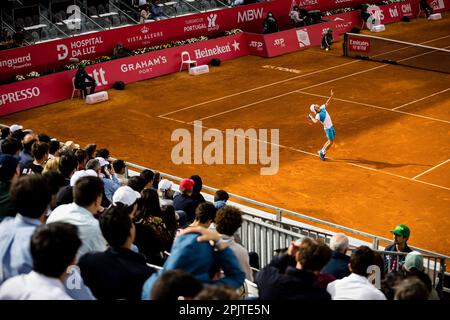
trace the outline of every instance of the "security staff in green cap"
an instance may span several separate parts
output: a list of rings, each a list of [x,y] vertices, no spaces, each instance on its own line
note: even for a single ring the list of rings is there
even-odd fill
[[[90,87],[90,92],[89,94],[93,94],[95,91],[96,84],[95,79],[88,75],[88,74],[85,69],[85,65],[84,63],[80,63],[78,67],[78,69],[75,76],[75,82],[74,80],[75,88],[78,89],[83,90],[84,96],[85,99],[88,94],[87,92],[87,87]]]
[[[399,252],[408,253],[412,251],[412,250],[407,244],[410,234],[410,229],[405,224],[400,224],[395,227],[394,230],[391,230],[394,236],[394,243],[391,245],[385,248],[385,251]],[[393,255],[387,254],[385,257],[385,268],[387,272],[395,271],[397,270],[401,270],[401,268],[404,263],[406,255]]]

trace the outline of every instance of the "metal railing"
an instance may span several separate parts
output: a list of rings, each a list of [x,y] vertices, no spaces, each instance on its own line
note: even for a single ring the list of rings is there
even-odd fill
[[[372,249],[378,251],[383,258],[388,254],[392,256],[403,256],[407,253],[395,252],[388,252],[380,250],[380,241],[389,243],[393,240],[353,229],[285,209],[279,208],[234,194],[229,193],[230,197],[245,203],[247,205],[261,207],[267,212],[273,211],[273,218],[263,217],[245,210],[244,212],[242,228],[237,232],[241,239],[241,243],[249,252],[253,251],[259,255],[261,266],[263,266],[270,262],[276,251],[287,248],[292,241],[300,238],[308,237],[321,240],[328,244],[333,234],[325,231],[320,231],[313,227],[304,227],[288,222],[290,217],[295,217],[341,231],[345,232],[348,236],[357,236],[369,239],[368,244],[371,244]],[[429,275],[439,295],[450,290],[443,287],[443,282],[446,269],[446,260],[450,257],[416,247],[408,246],[412,249],[421,252],[424,258],[424,264],[425,270]],[[128,168],[135,169],[141,171],[149,168],[144,167],[131,163],[127,163],[126,176],[129,176]],[[180,182],[182,178],[172,175],[160,172],[161,177]],[[203,190],[213,193],[219,189],[203,185]],[[352,243],[350,247],[355,247]],[[283,214],[287,214],[286,218]]]

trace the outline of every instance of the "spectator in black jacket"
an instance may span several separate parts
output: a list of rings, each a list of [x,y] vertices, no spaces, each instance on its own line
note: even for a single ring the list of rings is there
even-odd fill
[[[80,63],[78,67],[78,69],[75,76],[75,88],[82,90],[83,90],[84,96],[85,97],[88,95],[87,88],[90,87],[90,93],[88,94],[93,94],[95,91],[96,84],[95,79],[88,75],[88,74],[85,69],[85,64],[81,63]]]
[[[331,249],[325,244],[319,241],[308,238],[304,238],[300,243],[297,242],[290,245],[286,254],[273,258],[270,264],[263,268],[256,276],[256,280],[259,290],[260,299],[267,300],[331,300],[330,296],[325,289],[315,287],[317,276],[330,259],[331,255]],[[289,260],[295,255],[296,267],[289,266]]]
[[[104,252],[88,253],[81,257],[78,263],[81,273],[83,279],[94,295],[97,299],[114,300],[120,299],[139,300],[143,284],[156,270],[146,265],[145,257],[131,250],[135,235],[135,229],[128,212],[126,208],[122,206],[112,206],[101,216],[100,225],[104,237],[107,241],[110,247]]]
[[[196,200],[200,203],[202,203],[206,201],[201,193],[202,187],[202,181],[201,177],[197,175],[194,175],[189,178],[192,179],[194,181],[193,192],[191,196],[192,199]]]
[[[393,233],[394,239],[394,243],[391,245],[385,248],[385,251],[401,252],[406,253],[412,252],[412,249],[406,244],[409,239],[410,233],[410,228],[403,224],[401,224],[396,226],[394,230],[391,230],[391,233]],[[405,260],[405,256],[392,255],[388,254],[385,257],[385,271],[390,272],[400,270],[402,269],[402,266]]]
[[[279,30],[278,24],[272,12],[269,12],[267,15],[266,19],[264,20],[263,27],[263,33],[266,34],[278,32]]]
[[[330,248],[333,250],[331,259],[328,263],[323,270],[323,272],[331,274],[337,278],[335,279],[341,279],[351,274],[348,267],[350,261],[350,257],[345,254],[348,248],[349,242],[348,237],[341,233],[338,233],[333,236],[330,241]]]
[[[191,179],[184,179],[180,182],[179,189],[181,194],[177,195],[174,199],[173,203],[175,210],[181,210],[185,212],[187,216],[187,223],[189,224],[193,222],[195,218],[195,210],[198,204],[198,201],[191,198],[193,191],[193,187],[195,182]]]

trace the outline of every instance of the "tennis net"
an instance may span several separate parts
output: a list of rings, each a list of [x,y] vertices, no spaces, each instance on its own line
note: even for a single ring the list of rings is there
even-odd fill
[[[344,36],[344,55],[350,57],[380,62],[407,66],[422,69],[446,73],[450,73],[450,50],[443,48],[439,48],[401,41],[385,38],[370,35],[347,33]]]

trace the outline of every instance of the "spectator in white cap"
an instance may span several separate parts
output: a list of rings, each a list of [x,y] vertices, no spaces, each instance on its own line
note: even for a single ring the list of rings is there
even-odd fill
[[[405,274],[406,278],[416,277],[425,285],[428,291],[429,295],[428,300],[439,300],[439,296],[436,290],[432,285],[432,282],[428,274],[424,272],[423,256],[420,252],[416,251],[412,251],[406,255],[404,263],[402,267]]]
[[[173,198],[174,192],[172,189],[172,182],[166,179],[163,179],[159,182],[158,187],[158,194],[160,199],[160,203],[161,207],[169,205],[173,205]]]
[[[112,201],[113,194],[114,194],[116,190],[120,187],[120,183],[115,173],[114,168],[110,165],[111,164],[102,157],[96,157],[95,160],[98,160],[100,165],[100,171],[99,176],[102,180],[104,184],[105,190],[104,188],[105,194],[106,196],[109,201]]]
[[[23,130],[23,126],[18,124],[14,124],[10,126],[10,133],[11,135],[15,133],[15,132],[19,130]]]
[[[129,186],[122,186],[117,189],[114,194],[112,198],[112,204],[115,206],[120,206],[129,208],[128,213],[133,220],[137,211],[138,205],[138,201],[141,197],[141,194],[139,192],[135,191]]]
[[[71,177],[70,178],[70,184],[61,188],[57,194],[56,198],[56,202],[57,206],[65,204],[69,204],[73,202],[73,188],[76,182],[81,178],[87,176],[92,176],[97,177],[97,173],[93,170],[91,169],[89,170],[85,170],[75,171]],[[103,211],[103,208],[101,208],[100,211]]]

